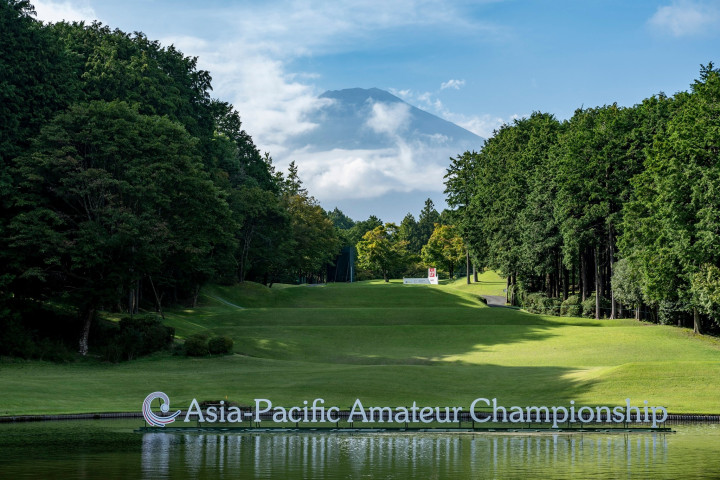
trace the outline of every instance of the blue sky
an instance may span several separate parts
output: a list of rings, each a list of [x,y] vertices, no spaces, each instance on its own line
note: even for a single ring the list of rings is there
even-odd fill
[[[200,56],[200,66],[212,72],[215,96],[233,103],[243,117],[244,126],[261,149],[269,151],[281,168],[297,155],[285,147],[288,138],[313,128],[306,116],[319,107],[317,96],[325,90],[355,87],[376,87],[391,91],[412,104],[487,137],[498,125],[537,110],[551,112],[561,119],[569,118],[577,107],[614,103],[630,106],[659,91],[669,94],[686,89],[697,75],[700,63],[720,62],[720,0],[711,0],[454,1],[426,0],[313,2],[309,1],[249,1],[91,0],[34,0],[39,18],[45,21],[95,19],[127,31],[141,31],[165,44],[173,43],[186,54]],[[322,186],[314,189],[312,177],[305,181],[320,200],[324,200]],[[433,187],[441,195],[442,184],[436,181]],[[409,184],[397,187],[406,191],[415,187]]]

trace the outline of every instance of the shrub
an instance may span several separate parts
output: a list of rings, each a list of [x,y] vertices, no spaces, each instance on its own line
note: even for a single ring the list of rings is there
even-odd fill
[[[102,328],[103,335],[108,337],[104,350],[104,358],[109,361],[114,362],[129,360],[167,348],[172,344],[175,332],[174,328],[163,325],[160,319],[152,315],[138,315],[122,318],[117,326],[113,325],[108,325]]]
[[[186,355],[191,356],[206,356],[209,352],[207,335],[203,334],[194,334],[187,338],[184,345],[185,349]]]
[[[544,305],[547,298],[544,293],[531,293],[525,295],[523,299],[523,306],[527,311],[531,313],[540,314],[544,313],[545,306]]]
[[[560,315],[565,316],[579,317],[582,316],[582,309],[581,300],[578,295],[572,295],[562,302],[560,309]]]
[[[210,354],[224,354],[231,353],[233,346],[233,341],[231,337],[225,336],[218,336],[211,338],[208,342],[208,349]]]
[[[596,307],[595,296],[594,293],[581,303],[582,309],[582,316],[588,318],[595,318],[595,311]],[[600,317],[604,318],[608,317],[611,305],[609,300],[603,297],[600,297]]]
[[[543,303],[543,314],[548,315],[560,316],[560,310],[562,302],[559,298],[546,298]]]

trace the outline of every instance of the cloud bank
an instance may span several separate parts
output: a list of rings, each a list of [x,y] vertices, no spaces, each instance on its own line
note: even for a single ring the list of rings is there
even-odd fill
[[[687,0],[676,0],[669,5],[660,7],[650,19],[649,24],[657,30],[663,32],[668,33],[676,37],[690,36],[704,34],[720,28],[720,6],[716,3],[709,3]]]
[[[33,2],[39,21],[54,23],[62,21],[80,21],[91,22],[98,19],[96,12],[86,0],[81,2],[42,0],[34,0]]]

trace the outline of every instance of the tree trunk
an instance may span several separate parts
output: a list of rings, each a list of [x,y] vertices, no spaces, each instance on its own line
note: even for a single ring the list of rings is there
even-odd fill
[[[158,296],[157,292],[154,286],[151,276],[148,276],[156,301],[157,310],[160,314],[163,320],[165,320],[165,319],[161,304],[161,300]]]
[[[608,283],[610,284],[611,313],[610,319],[615,319],[617,307],[616,302],[612,288],[611,283],[612,276],[613,272],[614,254],[614,240],[613,236],[612,225],[610,225],[608,230],[609,240],[609,279]]]
[[[566,268],[562,267],[563,277],[563,300],[567,300],[568,296],[568,271]]]
[[[85,313],[85,317],[80,339],[79,342],[79,352],[82,356],[86,356],[88,352],[89,344],[88,342],[91,325],[95,314],[95,310],[91,308]]]
[[[550,273],[546,273],[545,281],[546,287],[546,294],[549,298],[553,296],[552,293],[552,280],[551,275]]]
[[[477,283],[479,282],[478,278],[478,274],[476,265],[473,264],[473,270],[474,282]]]
[[[510,299],[511,281],[511,277],[512,276],[508,275],[506,285],[506,303],[510,303]]]
[[[244,283],[246,272],[246,267],[247,259],[249,255],[249,249],[254,231],[254,226],[253,224],[247,233],[244,236],[243,250],[241,254],[240,264],[239,269],[239,281]]]
[[[700,321],[699,314],[697,308],[693,308],[693,316],[694,334],[701,334],[700,327]]]
[[[586,258],[584,254],[580,254],[580,270],[579,281],[580,285],[579,285],[581,293],[582,301],[585,301],[587,297],[587,289],[586,285],[587,271],[587,262]]]
[[[466,268],[467,280],[467,284],[471,284],[470,262],[469,251],[470,250],[466,249]]]
[[[197,302],[199,294],[200,288],[200,284],[196,284],[195,292],[194,293],[193,297],[192,308],[196,308],[197,306]]]
[[[134,302],[135,302],[134,298],[135,292],[133,288],[129,288],[128,305],[128,313],[132,316],[134,312]]]
[[[600,319],[600,299],[602,292],[602,287],[600,270],[599,253],[599,246],[595,246],[595,294],[596,298],[595,301],[596,305],[595,312],[595,319]]]
[[[635,320],[639,321],[640,319],[640,313],[641,303],[639,303],[636,305],[635,312]]]

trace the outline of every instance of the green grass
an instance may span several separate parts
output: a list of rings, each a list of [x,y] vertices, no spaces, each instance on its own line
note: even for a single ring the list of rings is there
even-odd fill
[[[678,413],[720,413],[720,343],[717,339],[693,336],[688,330],[624,320],[599,320],[532,315],[522,311],[487,307],[477,298],[481,295],[503,295],[504,280],[487,271],[479,284],[466,285],[464,279],[435,286],[376,281],[320,286],[275,286],[271,289],[252,283],[231,287],[212,286],[203,291],[201,308],[169,311],[167,323],[176,328],[179,339],[200,331],[234,337],[234,355],[197,359],[161,354],[116,366],[89,359],[66,365],[8,360],[0,364],[0,414],[137,411],[146,394],[159,389],[170,395],[173,406],[187,406],[191,399],[228,399],[247,406],[256,398],[269,398],[274,404],[292,406],[320,396],[328,405],[349,406],[359,397],[366,406],[419,404],[468,406],[476,397],[497,398],[500,405],[563,405],[574,399],[578,405],[621,405],[628,397],[641,406],[644,399]]]

